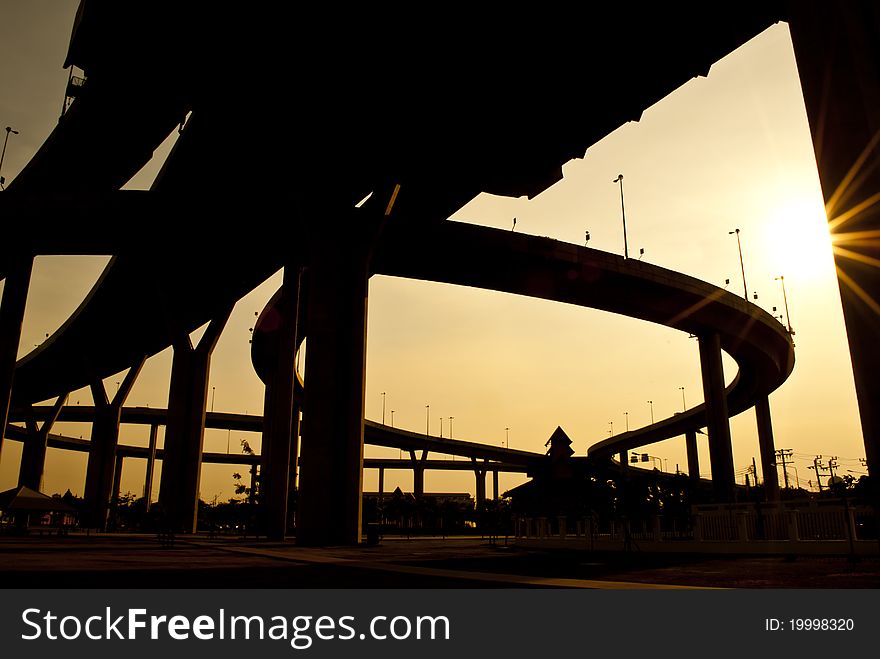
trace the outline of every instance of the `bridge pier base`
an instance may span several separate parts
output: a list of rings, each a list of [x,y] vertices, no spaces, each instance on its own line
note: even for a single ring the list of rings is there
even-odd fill
[[[99,380],[90,384],[95,407],[87,468],[84,494],[85,522],[89,528],[106,529],[113,487],[113,483],[122,407],[147,358],[143,356],[136,364],[132,365],[112,400],[108,398],[103,382]]]
[[[725,503],[734,501],[735,491],[735,479],[729,420],[729,414],[725,392],[720,339],[718,332],[698,337],[709,443],[712,478],[716,501]]]
[[[161,476],[159,502],[164,518],[162,522],[169,531],[191,533],[196,530],[202,456],[211,354],[232,311],[230,307],[210,322],[198,345],[194,349],[188,335],[175,340],[170,383],[164,457]]]

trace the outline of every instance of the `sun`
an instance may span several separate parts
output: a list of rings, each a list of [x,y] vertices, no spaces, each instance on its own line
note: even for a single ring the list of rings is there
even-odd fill
[[[834,269],[830,234],[821,198],[792,197],[785,200],[769,213],[763,225],[766,243],[770,249],[774,264],[780,275],[803,280],[815,280],[833,274]]]

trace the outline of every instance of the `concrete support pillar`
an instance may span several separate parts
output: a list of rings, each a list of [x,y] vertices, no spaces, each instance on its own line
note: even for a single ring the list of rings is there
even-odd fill
[[[700,477],[699,463],[699,459],[696,430],[687,430],[685,436],[686,448],[687,454],[688,474],[691,481],[695,483],[699,481]]]
[[[0,302],[0,455],[2,455],[2,448],[8,419],[14,372],[21,335],[22,325],[34,259],[30,254],[10,257],[6,263],[7,267],[3,292]]]
[[[427,459],[428,451],[424,449],[420,458],[417,458],[416,451],[409,451],[413,465],[413,494],[416,499],[421,499],[424,494],[424,476],[425,470],[422,463]]]
[[[250,482],[248,498],[248,504],[255,504],[257,499],[260,476],[258,474],[258,465],[254,464],[249,468],[250,478]]]
[[[193,347],[188,336],[181,337],[175,342],[169,391],[168,416],[165,437],[164,457],[161,476],[159,501],[165,527],[175,532],[192,533],[196,530],[201,466],[211,354],[232,310],[230,306],[211,321],[197,346]]]
[[[287,494],[288,498],[287,513],[287,533],[296,527],[295,512],[297,508],[298,485],[297,481],[300,439],[302,401],[301,386],[295,396],[291,423],[290,454],[289,458]]]
[[[20,465],[18,485],[27,487],[40,492],[42,487],[48,436],[62,409],[67,397],[65,394],[57,399],[47,420],[46,419],[40,428],[29,412],[26,422],[28,433],[27,438],[24,443]]]
[[[499,473],[497,470],[493,470],[492,474],[493,478],[493,499],[497,501],[500,497],[499,486]]]
[[[475,469],[474,472],[476,480],[476,505],[478,510],[482,509],[486,503],[486,469]]]
[[[877,45],[880,41],[880,10],[876,3],[833,0],[820,3],[788,2],[789,24],[830,227],[835,237],[835,258],[869,472],[873,479],[880,479],[880,356],[876,347],[880,328],[880,245],[875,237],[880,228],[877,199],[880,194],[880,58]]]
[[[699,337],[699,345],[710,454],[710,460],[715,497],[718,502],[733,502],[735,494],[735,479],[728,410],[724,387],[724,376],[721,355],[720,338],[717,332]]]
[[[757,422],[759,445],[764,485],[765,500],[769,502],[779,501],[780,497],[777,468],[775,463],[776,459],[769,400],[768,396],[761,396],[757,400],[755,409]]]
[[[366,330],[368,283],[368,251],[353,234],[366,228],[352,221],[333,235],[315,237],[309,271],[307,312],[308,340],[298,511],[297,543],[305,545],[357,544],[361,541],[364,394],[366,357]]]
[[[158,433],[159,426],[153,423],[150,427],[150,431],[148,453],[145,478],[144,490],[145,510],[149,511],[151,503],[153,485],[155,461],[156,456]]]
[[[103,382],[98,380],[90,384],[95,408],[89,452],[84,495],[85,521],[89,528],[105,529],[112,495],[113,481],[119,432],[121,409],[147,357],[142,357],[136,364],[132,365],[112,400],[108,398]]]
[[[121,480],[124,463],[124,456],[118,456],[115,462],[115,466],[111,494],[111,503],[114,508],[117,506],[121,492]]]
[[[379,506],[382,506],[384,498],[384,485],[385,469],[381,466],[378,471],[378,502]]]
[[[278,351],[271,378],[266,384],[261,457],[261,504],[266,535],[270,540],[283,540],[287,529],[287,512],[292,465],[295,479],[295,465],[298,452],[299,414],[294,402],[296,376],[295,371],[295,359],[300,337],[298,331],[298,304],[302,269],[297,265],[289,264],[285,266],[281,295],[275,308],[277,314],[278,328],[276,332]]]

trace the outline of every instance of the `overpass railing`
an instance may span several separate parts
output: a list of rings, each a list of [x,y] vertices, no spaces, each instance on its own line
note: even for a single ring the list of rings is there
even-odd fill
[[[526,539],[564,539],[581,537],[594,540],[618,540],[641,542],[735,543],[848,541],[853,542],[878,540],[875,512],[872,507],[851,505],[843,500],[808,500],[774,503],[706,505],[693,506],[689,518],[658,515],[638,520],[600,519],[594,516],[578,518],[562,516],[516,518],[514,524],[515,537]]]

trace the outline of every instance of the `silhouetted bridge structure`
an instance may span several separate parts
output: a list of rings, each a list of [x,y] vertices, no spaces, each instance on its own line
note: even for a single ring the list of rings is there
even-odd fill
[[[328,18],[277,5],[270,15],[228,7],[109,4],[82,0],[65,63],[85,70],[85,81],[49,138],[0,199],[5,228],[0,270],[6,279],[0,311],[0,391],[5,429],[9,410],[57,398],[42,427],[29,422],[20,480],[38,490],[48,435],[68,393],[89,386],[94,400],[85,494],[92,526],[106,523],[125,401],[147,357],[174,347],[159,501],[178,531],[194,529],[206,422],[206,402],[211,353],[236,302],[281,267],[284,283],[255,326],[252,361],[266,387],[260,465],[269,536],[284,537],[288,489],[300,464],[297,541],[306,544],[355,543],[361,539],[361,501],[364,440],[405,450],[447,452],[451,444],[363,421],[368,277],[383,274],[485,288],[610,311],[689,332],[698,337],[705,404],[591,447],[590,456],[605,456],[684,434],[692,476],[697,474],[696,431],[706,427],[716,499],[729,502],[735,489],[728,416],[756,406],[765,486],[771,498],[778,492],[768,396],[786,380],[795,363],[791,338],[783,326],[757,306],[711,284],[656,266],[553,240],[448,222],[447,218],[479,193],[535,196],[561,178],[563,165],[627,121],[777,21],[789,20],[829,210],[860,231],[880,231],[880,219],[867,211],[880,188],[877,142],[880,108],[876,67],[877,7],[868,3],[727,2],[707,13],[702,5],[649,6],[622,22],[615,8],[590,8],[592,32],[578,18],[526,16],[440,16],[430,32],[400,28],[378,9]],[[35,254],[113,254],[95,287],[65,324],[34,351],[15,361]],[[838,257],[869,468],[874,475],[880,463],[880,353],[873,348],[880,322],[869,301],[880,299],[877,270]],[[182,133],[150,191],[119,190],[178,126]],[[271,140],[229,140],[230,130],[250,119],[271,130]],[[530,35],[554,49],[511,48],[510,33]],[[735,359],[739,373],[725,389],[721,350]],[[304,337],[309,338],[305,379],[295,371],[296,353]],[[512,453],[482,446],[483,458],[521,465]],[[109,397],[101,379],[128,369],[117,393]],[[358,55],[333,61],[314,58],[318,46]],[[395,78],[402,52],[421,75]],[[853,246],[871,264],[875,247],[865,242]],[[292,40],[288,31],[309,21],[308,34]],[[297,93],[296,114],[290,115],[291,80]],[[195,347],[189,333],[209,324]]]

